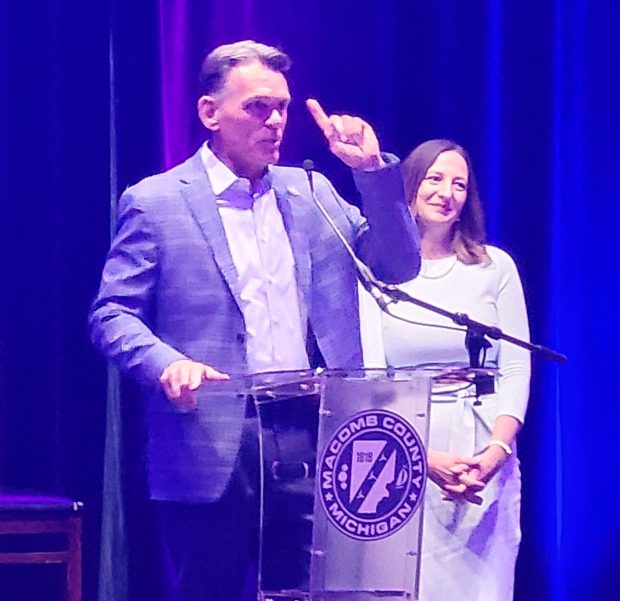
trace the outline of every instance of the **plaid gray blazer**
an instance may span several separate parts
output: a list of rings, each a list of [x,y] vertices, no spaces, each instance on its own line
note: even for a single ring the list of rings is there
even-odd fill
[[[236,397],[211,398],[193,413],[179,413],[160,391],[159,376],[171,362],[187,357],[232,374],[244,374],[247,370],[245,332],[237,275],[207,175],[198,153],[185,162],[164,173],[152,176],[127,189],[120,199],[118,228],[104,267],[100,289],[90,314],[91,340],[102,353],[140,383],[146,405],[148,436],[147,462],[152,499],[202,502],[220,498],[232,473],[241,442],[245,406]],[[355,267],[312,200],[305,172],[297,168],[273,166],[272,181],[294,256],[302,322],[309,323],[328,367],[354,367],[362,365]],[[339,197],[327,179],[316,174],[315,191],[343,233],[380,278],[394,282],[410,280],[419,270],[419,246],[417,230],[404,199],[398,162],[377,172],[353,174],[363,200],[366,217]]]

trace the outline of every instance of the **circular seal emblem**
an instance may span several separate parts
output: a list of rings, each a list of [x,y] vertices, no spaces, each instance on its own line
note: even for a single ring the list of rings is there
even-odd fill
[[[323,507],[332,524],[349,537],[360,540],[378,540],[392,535],[404,526],[413,516],[420,507],[426,480],[427,468],[425,453],[419,436],[411,424],[402,417],[392,412],[383,410],[371,410],[358,413],[339,426],[328,441],[321,457],[318,487]]]

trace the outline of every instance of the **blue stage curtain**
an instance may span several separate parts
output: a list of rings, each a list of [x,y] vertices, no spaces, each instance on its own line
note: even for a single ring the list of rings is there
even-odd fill
[[[618,8],[603,2],[487,2],[483,3],[325,2],[246,1],[202,2],[158,0],[158,31],[151,41],[159,63],[159,86],[139,93],[156,101],[160,107],[152,122],[160,135],[158,163],[152,162],[153,170],[174,165],[195,150],[204,137],[195,114],[197,70],[206,51],[221,43],[250,38],[283,47],[294,60],[290,78],[293,97],[282,161],[295,164],[310,156],[350,198],[354,195],[349,175],[329,154],[302,104],[305,97],[316,96],[328,111],[358,113],[376,126],[384,146],[404,156],[414,145],[430,137],[453,137],[472,152],[486,208],[490,241],[509,250],[518,262],[526,290],[534,340],[555,347],[569,356],[570,362],[561,368],[536,359],[530,414],[519,444],[524,468],[523,525],[524,537],[517,575],[517,599],[575,601],[588,598],[593,588],[604,598],[618,562],[618,511],[620,492],[608,465],[615,449],[615,428],[620,418],[618,405],[603,395],[603,383],[617,356],[615,340],[620,333],[616,311],[615,232],[620,216],[613,183],[619,118],[618,53],[614,43],[620,21]],[[586,547],[600,549],[598,554],[583,554]],[[140,139],[132,149],[142,155]]]
[[[70,496],[84,502],[84,599],[93,599],[96,591],[105,410],[105,369],[88,342],[85,316],[95,292],[108,241],[109,163],[109,135],[108,0],[89,3],[73,0],[0,1],[0,487],[38,490]],[[13,583],[2,580],[0,598],[30,601],[27,587],[37,599],[48,598],[55,591],[36,589],[39,581],[45,582],[45,574],[26,572],[27,588],[12,590]]]
[[[570,362],[561,368],[536,360],[530,411],[518,446],[523,465],[523,540],[517,574],[517,600],[558,601],[612,600],[620,558],[620,488],[613,473],[620,411],[612,378],[619,354],[617,235],[620,213],[616,187],[620,125],[619,50],[620,6],[599,0],[399,2],[395,1],[175,0],[81,3],[74,0],[35,0],[29,3],[0,3],[0,469],[0,485],[52,488],[86,500],[90,507],[85,566],[87,598],[94,598],[106,387],[105,364],[90,350],[85,325],[87,308],[96,290],[111,223],[109,198],[129,184],[187,157],[203,139],[195,111],[197,70],[206,51],[220,43],[252,38],[282,47],[292,56],[291,88],[294,96],[282,162],[297,164],[310,156],[348,198],[356,197],[349,174],[329,153],[303,105],[305,97],[316,96],[328,111],[359,113],[376,127],[384,147],[403,156],[419,142],[432,137],[452,137],[471,151],[487,213],[490,241],[511,251],[521,270],[530,311],[533,339],[567,353]],[[112,384],[108,414],[101,601],[136,601],[141,593],[156,601],[158,581],[148,569],[157,559],[151,526],[136,508],[145,483],[132,489],[133,476],[141,474],[137,451],[142,439],[119,439],[121,425],[139,431],[139,410]],[[131,541],[143,540],[138,556]]]

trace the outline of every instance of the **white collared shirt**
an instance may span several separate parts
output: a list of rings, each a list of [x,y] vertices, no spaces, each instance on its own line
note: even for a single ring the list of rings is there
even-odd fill
[[[201,157],[214,193],[232,258],[237,271],[242,302],[242,311],[246,326],[248,369],[252,373],[276,370],[303,369],[309,367],[300,315],[294,259],[289,240],[271,183],[270,171],[261,179],[259,192],[251,193],[250,181],[245,178],[239,178],[223,163],[219,160],[205,142],[201,150]]]

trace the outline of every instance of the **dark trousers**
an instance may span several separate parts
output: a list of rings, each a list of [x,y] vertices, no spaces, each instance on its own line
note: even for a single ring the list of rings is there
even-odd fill
[[[234,473],[224,494],[218,501],[211,503],[157,502],[162,540],[170,567],[171,601],[254,601],[257,597],[256,570],[258,554],[259,524],[259,457],[256,418],[247,418]]]
[[[235,479],[225,494],[219,501],[209,504],[193,504],[170,502],[157,502],[163,540],[171,569],[172,601],[241,601],[249,577],[256,572],[258,545],[258,514],[256,496],[250,495]],[[247,601],[256,599],[256,585],[249,587]]]
[[[172,570],[172,601],[254,601],[257,596],[257,574],[259,534],[259,457],[256,418],[247,418],[234,474],[224,495],[216,503],[194,504],[178,502],[158,502],[163,541]],[[312,536],[313,480],[275,479],[271,471],[272,464],[293,458],[294,462],[313,464],[316,445],[316,410],[303,399],[292,399],[286,403],[275,403],[265,417],[263,445],[266,453],[265,478],[266,496],[265,507],[266,511],[264,541],[267,550],[263,559],[263,585],[269,590],[307,588],[309,580],[310,550]],[[311,420],[304,412],[312,414]]]

